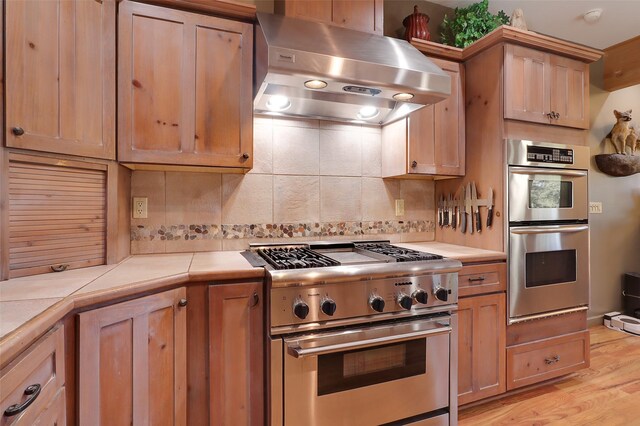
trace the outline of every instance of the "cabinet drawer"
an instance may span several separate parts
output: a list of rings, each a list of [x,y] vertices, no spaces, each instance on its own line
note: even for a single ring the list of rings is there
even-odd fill
[[[469,265],[463,267],[458,276],[458,281],[459,297],[462,297],[487,293],[506,291],[506,263],[493,263],[491,264]]]
[[[583,331],[545,340],[515,346],[507,348],[507,389],[510,390],[563,375],[589,366],[589,331]]]
[[[10,364],[2,371],[0,378],[0,426],[15,425],[33,425],[36,419],[52,402],[59,390],[63,387],[65,379],[64,364],[64,335],[63,328],[59,327],[46,335],[38,342],[32,345],[26,354]],[[5,412],[7,408],[15,404],[24,404],[26,400],[34,395],[25,395],[25,389],[32,385],[40,385],[40,391],[27,408],[15,415],[7,416]]]
[[[33,426],[61,426],[66,425],[66,407],[65,388],[62,387],[47,408],[43,411],[40,414],[33,424]]]

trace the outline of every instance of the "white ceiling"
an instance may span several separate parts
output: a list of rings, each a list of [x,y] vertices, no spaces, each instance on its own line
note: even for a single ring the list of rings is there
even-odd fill
[[[529,30],[597,48],[602,49],[636,36],[640,34],[640,0],[530,0],[489,0],[489,9],[493,14],[502,9],[510,16],[515,8],[522,8]],[[428,0],[452,8],[466,6],[480,0]],[[586,23],[583,18],[584,13],[595,8],[603,9],[602,15],[599,21],[593,24]]]

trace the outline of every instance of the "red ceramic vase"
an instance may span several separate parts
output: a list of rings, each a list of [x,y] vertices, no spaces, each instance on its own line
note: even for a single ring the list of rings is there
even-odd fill
[[[430,34],[427,25],[430,19],[428,15],[418,12],[418,6],[414,5],[414,12],[403,20],[403,26],[406,28],[404,38],[410,42],[412,38],[418,38],[424,40],[430,40]]]

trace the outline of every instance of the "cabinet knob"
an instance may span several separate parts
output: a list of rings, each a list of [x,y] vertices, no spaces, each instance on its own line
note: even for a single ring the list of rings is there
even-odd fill
[[[411,166],[412,168],[416,168],[418,164],[417,161],[416,162],[415,160],[411,162]]]
[[[23,128],[19,127],[13,127],[12,129],[12,133],[16,136],[20,136],[24,134],[25,132]]]
[[[257,292],[254,292],[252,296],[251,303],[250,307],[254,307],[258,305],[260,299],[259,298],[259,294],[258,296]]]
[[[246,153],[246,152],[242,154],[242,158],[245,160],[249,159],[250,157],[249,153]]]
[[[187,299],[183,298],[179,300],[178,305],[178,306],[182,307],[186,307],[188,303]]]

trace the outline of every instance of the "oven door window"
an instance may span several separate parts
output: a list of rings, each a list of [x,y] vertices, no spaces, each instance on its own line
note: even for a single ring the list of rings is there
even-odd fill
[[[426,338],[409,341],[343,352],[326,354],[318,356],[318,396],[349,390],[423,374],[426,370]]]
[[[574,249],[564,250],[526,253],[526,267],[525,284],[527,288],[571,282],[575,282],[577,275],[577,251]]]
[[[533,179],[529,180],[529,209],[542,209],[573,208],[573,183],[570,181],[564,181],[559,179]]]

